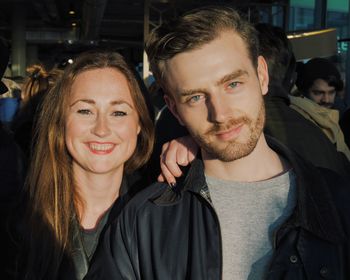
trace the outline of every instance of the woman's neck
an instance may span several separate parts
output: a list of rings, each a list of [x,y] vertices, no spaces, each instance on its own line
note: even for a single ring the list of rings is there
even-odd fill
[[[97,174],[86,172],[82,172],[81,169],[73,167],[74,172],[75,184],[78,197],[76,204],[80,224],[83,228],[88,229],[94,228],[104,213],[108,210],[118,197],[123,176],[123,170],[118,170],[118,172],[103,174]]]

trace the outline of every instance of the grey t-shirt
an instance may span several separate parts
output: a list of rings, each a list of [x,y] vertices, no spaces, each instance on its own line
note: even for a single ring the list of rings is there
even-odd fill
[[[290,171],[281,175],[267,180],[256,182],[237,182],[220,180],[212,177],[206,176],[206,180],[208,185],[211,199],[219,219],[222,237],[223,259],[223,279],[228,280],[228,279],[241,280],[239,279],[259,280],[263,279],[267,270],[272,254],[273,235],[276,229],[291,215],[296,203],[295,178],[294,172]]]

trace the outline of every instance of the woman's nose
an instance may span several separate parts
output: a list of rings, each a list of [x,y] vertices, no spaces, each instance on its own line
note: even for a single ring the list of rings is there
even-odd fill
[[[108,122],[107,118],[105,116],[99,115],[96,120],[92,130],[92,133],[98,136],[99,137],[104,137],[108,136],[111,132]]]

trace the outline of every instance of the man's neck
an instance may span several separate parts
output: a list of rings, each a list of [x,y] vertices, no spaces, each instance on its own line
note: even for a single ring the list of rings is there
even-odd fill
[[[225,180],[248,182],[260,181],[269,179],[279,175],[285,172],[290,168],[287,162],[268,146],[264,135],[262,134],[255,148],[248,156],[229,162],[225,162],[218,159],[206,159],[205,155],[203,157],[205,172],[209,176]]]

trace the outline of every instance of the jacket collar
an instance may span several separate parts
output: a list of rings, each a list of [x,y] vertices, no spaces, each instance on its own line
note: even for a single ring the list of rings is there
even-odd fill
[[[332,202],[333,200],[326,184],[320,171],[315,167],[301,158],[297,155],[271,137],[265,135],[268,145],[276,152],[289,161],[296,175],[297,185],[297,204],[294,212],[287,223],[291,226],[295,227],[299,226],[319,237],[328,241],[337,243],[342,241],[345,237],[335,205]],[[190,166],[186,176],[179,179],[175,188],[168,188],[163,194],[151,200],[155,203],[161,205],[172,204],[177,201],[180,202],[184,191],[194,192],[199,194],[206,186],[206,182],[204,172],[204,166],[201,159],[195,159]]]
[[[323,239],[336,243],[344,240],[345,234],[342,228],[340,220],[329,189],[332,186],[328,186],[321,171],[308,162],[304,160],[299,156],[291,151],[271,137],[266,137],[269,145],[273,150],[287,159],[290,163],[296,175],[297,185],[297,204],[294,213],[289,221],[289,225],[299,226]]]
[[[283,102],[288,105],[290,104],[290,101],[288,93],[283,87],[283,86],[277,83],[269,83],[268,92],[264,97],[264,101],[267,102],[279,100],[282,102]]]

